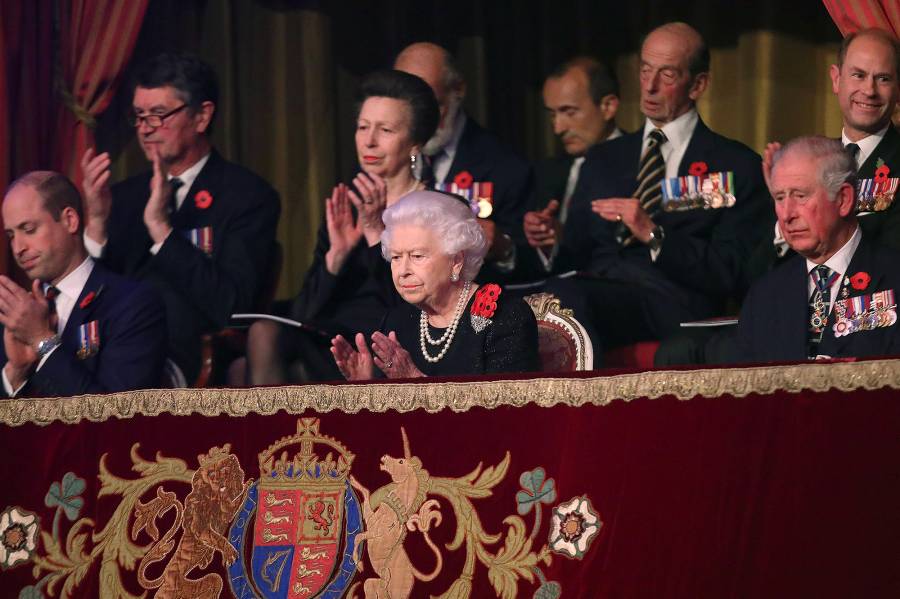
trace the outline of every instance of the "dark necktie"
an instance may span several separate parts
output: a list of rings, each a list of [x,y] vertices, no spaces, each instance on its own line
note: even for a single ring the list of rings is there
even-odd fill
[[[810,314],[808,342],[808,357],[813,358],[819,354],[818,350],[828,319],[828,309],[830,301],[830,288],[839,275],[828,267],[824,265],[818,265],[809,273],[815,287],[810,298],[809,307]]]
[[[176,177],[170,179],[169,183],[171,187],[171,193],[168,202],[168,212],[171,217],[177,210],[177,205],[176,196],[177,192],[185,183],[180,179]]]
[[[434,179],[433,163],[435,158],[420,152],[421,167],[419,175],[419,180],[427,186],[427,187],[432,188],[435,182]]]
[[[48,304],[48,314],[49,326],[54,333],[58,333],[59,317],[57,310],[55,299],[60,293],[58,289],[51,285],[46,288],[45,293],[45,298]]]
[[[854,166],[856,165],[857,157],[860,151],[860,147],[855,143],[849,143],[845,146],[845,150],[849,153],[851,157],[854,161]]]
[[[668,140],[661,129],[655,129],[648,134],[648,145],[640,160],[637,178],[638,184],[633,196],[639,200],[641,206],[651,217],[658,209],[662,197],[661,184],[665,177],[666,166],[661,151],[661,146]],[[620,222],[616,232],[616,237],[620,244],[628,246],[635,240],[625,225]]]

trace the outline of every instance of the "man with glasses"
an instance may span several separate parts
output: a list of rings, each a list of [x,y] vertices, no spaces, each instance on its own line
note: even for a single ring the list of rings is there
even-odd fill
[[[223,329],[232,313],[252,310],[266,277],[273,249],[280,206],[277,194],[267,182],[244,168],[223,159],[212,147],[209,138],[218,98],[218,87],[212,67],[190,55],[165,53],[152,59],[137,72],[134,89],[132,122],[140,145],[154,169],[110,187],[110,155],[89,150],[82,159],[85,202],[85,243],[90,253],[117,272],[153,283],[164,298],[167,311],[171,355],[190,382],[201,368],[201,335]]]

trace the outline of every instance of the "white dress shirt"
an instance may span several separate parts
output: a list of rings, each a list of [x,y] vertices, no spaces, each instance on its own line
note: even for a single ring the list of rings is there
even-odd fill
[[[208,153],[194,164],[176,177],[183,183],[175,193],[176,210],[180,209],[190,189],[200,172],[208,161],[210,154]],[[90,238],[85,232],[83,236],[85,246],[90,256],[98,259],[101,257],[106,246],[106,242],[101,244]],[[151,254],[156,255],[163,244],[165,240],[152,245],[150,249]],[[169,174],[168,179],[176,178]]]
[[[855,142],[851,141],[846,135],[845,131],[842,128],[842,143],[845,147],[850,143],[854,143],[859,147],[859,151],[856,155],[856,169],[858,170],[866,161],[884,137],[887,131],[889,125],[876,133],[870,135]]]
[[[78,299],[81,294],[94,267],[94,260],[88,256],[79,266],[67,275],[55,285],[58,293],[55,299],[56,312],[58,317],[58,321],[56,333],[61,335]],[[2,381],[5,391],[10,397],[14,397],[21,389],[25,382],[14,391],[3,367],[2,372]],[[35,370],[39,370],[47,360],[59,347],[58,346],[42,357]],[[49,285],[44,283],[43,288],[45,292]]]
[[[661,144],[660,150],[666,165],[665,178],[677,177],[679,167],[694,131],[699,120],[699,116],[695,108],[692,109],[668,123],[661,128],[667,139],[666,143]],[[649,143],[649,133],[657,128],[650,120],[646,118],[643,134],[643,142],[641,156],[645,152]]]
[[[839,275],[830,286],[829,303],[825,314],[830,314],[836,296],[842,284],[843,279],[847,274],[850,262],[857,249],[861,239],[861,231],[858,224],[853,234],[847,242],[831,257],[823,264]],[[811,297],[816,287],[810,273],[819,265],[807,259],[806,264],[808,276],[807,277],[807,298]]]

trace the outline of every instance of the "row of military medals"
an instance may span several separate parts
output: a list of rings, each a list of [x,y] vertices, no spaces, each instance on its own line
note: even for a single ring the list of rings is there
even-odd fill
[[[893,288],[868,295],[856,296],[850,299],[848,289],[849,279],[845,275],[839,297],[834,304],[835,322],[832,327],[835,337],[841,337],[857,332],[892,326],[897,322],[896,302]],[[810,325],[816,334],[821,335],[828,318],[821,288],[814,299]],[[829,288],[833,282],[833,278],[825,283],[824,289]]]

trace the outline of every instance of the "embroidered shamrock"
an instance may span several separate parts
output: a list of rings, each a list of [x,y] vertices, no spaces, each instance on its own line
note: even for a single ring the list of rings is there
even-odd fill
[[[689,168],[689,175],[702,177],[703,175],[707,174],[709,169],[707,163],[703,161],[696,161],[691,164]]]
[[[204,210],[210,207],[213,201],[213,196],[209,191],[205,190],[200,190],[195,194],[194,201],[196,208]]]
[[[876,164],[877,167],[874,174],[874,179],[876,183],[882,183],[886,182],[890,174],[890,169],[887,164],[884,163],[883,159],[879,158]]]
[[[467,171],[462,171],[458,173],[454,179],[454,183],[458,188],[462,189],[466,189],[470,188],[473,182],[473,178],[471,174]]]
[[[864,271],[860,271],[850,277],[850,281],[851,285],[855,290],[860,291],[865,290],[871,281],[871,277],[868,273]]]

